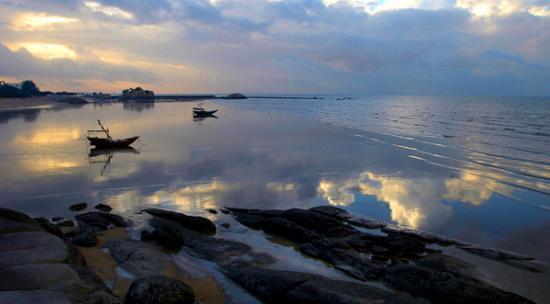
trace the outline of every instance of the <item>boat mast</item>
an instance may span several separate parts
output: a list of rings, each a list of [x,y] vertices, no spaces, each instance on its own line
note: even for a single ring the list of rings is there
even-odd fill
[[[112,138],[109,133],[109,129],[104,127],[101,122],[100,120],[97,120],[99,125],[104,133],[105,133],[108,138],[108,139],[112,139]]]

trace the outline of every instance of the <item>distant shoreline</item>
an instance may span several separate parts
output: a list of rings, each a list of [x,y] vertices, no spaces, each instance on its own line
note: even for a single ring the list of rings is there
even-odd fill
[[[24,109],[41,108],[47,108],[52,106],[56,104],[56,102],[50,98],[46,96],[42,96],[40,97],[18,98],[0,98],[0,111],[20,110]]]

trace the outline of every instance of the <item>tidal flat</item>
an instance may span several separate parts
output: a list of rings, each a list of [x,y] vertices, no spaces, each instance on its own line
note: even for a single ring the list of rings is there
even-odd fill
[[[343,303],[365,298],[367,293],[388,303],[441,302],[451,296],[459,302],[546,302],[548,297],[550,241],[546,232],[550,224],[548,170],[548,123],[543,101],[527,101],[522,105],[528,127],[502,125],[507,117],[488,117],[478,108],[479,118],[469,117],[467,104],[460,110],[432,100],[422,101],[418,112],[418,99],[402,104],[393,115],[392,100],[380,101],[373,110],[371,101],[326,99],[316,101],[309,112],[288,110],[313,101],[285,100],[208,101],[207,106],[220,109],[217,118],[193,119],[191,109],[195,103],[102,103],[41,109],[0,111],[0,206],[52,221],[53,216],[74,221],[77,229],[65,229],[60,237],[99,265],[108,264],[104,273],[97,273],[105,285],[106,298],[123,299],[131,283],[144,276],[159,274],[177,278],[193,288],[196,299],[210,302],[271,302],[306,300],[305,294]],[[105,151],[89,148],[84,138],[85,130],[94,128],[96,119],[101,119],[118,138],[139,135],[141,140],[130,149]],[[211,223],[215,230],[202,231],[165,217],[141,211],[149,207],[203,218]],[[120,215],[126,225],[110,239],[112,223],[86,215],[100,202],[113,208],[108,214]],[[138,248],[160,264],[146,271],[139,265],[121,265],[126,248]],[[464,286],[492,297],[483,299],[447,288],[433,290],[435,278]],[[79,229],[89,225],[100,243],[78,243]],[[294,282],[292,293],[283,284],[268,292],[261,282]],[[430,278],[424,287],[408,287],[419,277]],[[82,211],[69,210],[77,202],[88,203]],[[513,115],[513,108],[506,108],[498,115]],[[456,122],[460,116],[471,123]],[[471,127],[484,121],[490,125]],[[342,290],[352,291],[346,299]]]

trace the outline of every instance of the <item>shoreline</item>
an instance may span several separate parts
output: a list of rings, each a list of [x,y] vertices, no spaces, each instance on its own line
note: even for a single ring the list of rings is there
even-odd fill
[[[365,299],[387,303],[424,303],[428,300],[437,303],[452,299],[453,303],[484,302],[517,303],[533,303],[522,296],[500,289],[475,265],[447,253],[446,248],[454,248],[507,266],[537,273],[548,272],[548,266],[529,257],[499,250],[475,246],[434,234],[422,232],[356,216],[336,207],[322,206],[308,209],[268,210],[229,208],[205,210],[212,215],[234,218],[246,230],[263,232],[273,238],[292,243],[291,247],[308,259],[319,260],[343,275],[346,279],[331,278],[305,269],[281,269],[276,257],[241,241],[220,237],[220,232],[231,227],[228,223],[215,223],[205,217],[193,216],[161,209],[145,208],[139,216],[146,217],[146,227],[137,227],[129,220],[112,213],[109,206],[96,206],[94,212],[84,204],[76,204],[71,208],[75,213],[74,219],[55,218],[55,223],[43,218],[34,219],[16,211],[0,208],[0,239],[20,239],[25,235],[39,234],[43,237],[27,237],[27,243],[18,256],[4,259],[0,272],[17,268],[19,277],[25,277],[25,270],[20,265],[31,268],[54,262],[55,267],[66,271],[46,287],[40,284],[46,277],[37,277],[33,291],[38,293],[51,292],[51,286],[65,286],[69,277],[74,286],[86,285],[91,292],[82,294],[81,287],[64,288],[57,296],[72,301],[88,300],[101,294],[104,303],[113,303],[126,297],[127,303],[139,284],[182,284],[199,303],[232,303],[244,296],[267,302],[282,302],[310,301],[314,303],[348,303]],[[15,279],[16,283],[0,283],[0,298],[5,297],[22,282]],[[77,270],[79,281],[62,265],[68,265]],[[0,248],[0,255],[6,255],[6,248]],[[132,238],[136,233],[142,234],[140,239]],[[154,296],[163,297],[168,295],[161,293]],[[93,289],[88,286],[95,281]]]

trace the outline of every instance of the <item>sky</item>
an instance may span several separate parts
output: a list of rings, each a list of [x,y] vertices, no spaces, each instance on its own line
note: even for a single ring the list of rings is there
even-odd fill
[[[275,93],[338,94],[484,95],[550,96],[550,1],[544,0],[291,0],[150,0],[0,0],[0,80],[11,82],[32,79],[44,90],[99,91],[115,93],[129,87],[141,86],[159,93]]]

